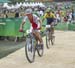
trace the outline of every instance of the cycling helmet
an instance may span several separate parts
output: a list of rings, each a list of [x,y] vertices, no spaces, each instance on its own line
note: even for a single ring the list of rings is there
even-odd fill
[[[29,8],[27,9],[26,9],[25,13],[28,14],[32,14],[32,10],[33,9]]]

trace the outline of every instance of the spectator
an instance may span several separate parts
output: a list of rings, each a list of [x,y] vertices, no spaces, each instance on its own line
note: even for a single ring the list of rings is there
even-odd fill
[[[4,18],[8,18],[8,15],[6,10],[4,10]]]
[[[74,9],[72,9],[72,20],[74,20]]]
[[[17,10],[15,14],[15,18],[18,18],[19,16],[19,11]]]

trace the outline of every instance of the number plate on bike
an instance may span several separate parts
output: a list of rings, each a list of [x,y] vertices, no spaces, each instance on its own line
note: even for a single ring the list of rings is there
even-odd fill
[[[50,25],[46,25],[46,28],[50,28],[52,26]]]

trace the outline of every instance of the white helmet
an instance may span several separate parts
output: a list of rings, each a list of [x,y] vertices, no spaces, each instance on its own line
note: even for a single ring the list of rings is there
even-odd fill
[[[32,10],[33,9],[29,8],[27,9],[26,9],[25,13],[28,14],[32,14]]]

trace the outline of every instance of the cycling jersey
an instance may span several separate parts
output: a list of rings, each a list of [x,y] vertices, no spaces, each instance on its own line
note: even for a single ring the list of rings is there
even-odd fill
[[[27,18],[29,20],[32,26],[33,29],[37,29],[40,28],[40,24],[38,20],[40,20],[40,18],[34,14],[33,15],[32,21],[31,19],[30,21],[28,17],[29,16],[25,16],[23,20],[23,22],[26,22]]]
[[[55,15],[53,13],[47,14],[49,13],[45,13],[44,18],[55,18]]]
[[[54,20],[55,16],[53,13],[47,14],[49,13],[45,13],[44,18],[46,18],[47,22],[47,24],[51,24]]]

